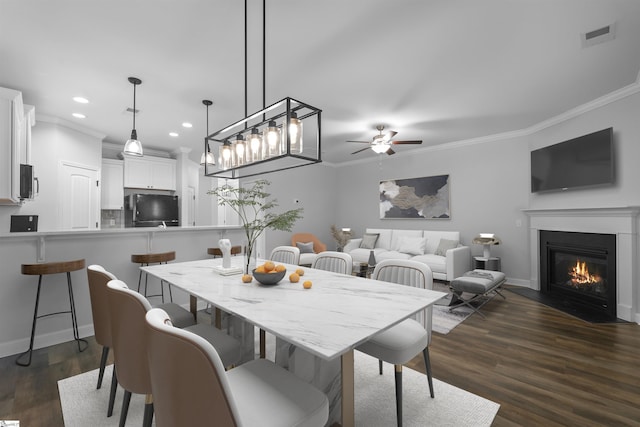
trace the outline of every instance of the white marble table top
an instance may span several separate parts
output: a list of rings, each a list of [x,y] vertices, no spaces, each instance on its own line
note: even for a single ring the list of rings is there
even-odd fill
[[[241,282],[241,275],[223,276],[213,271],[213,266],[220,265],[223,260],[219,258],[144,267],[140,268],[147,273],[164,280],[196,297],[245,320],[323,359],[331,360],[356,347],[375,334],[396,324],[431,305],[447,294],[441,292],[421,289],[368,279],[286,264],[287,272],[284,279],[276,286],[264,286],[255,281],[247,284]],[[305,272],[299,283],[291,283],[287,277],[297,268],[302,268]],[[312,280],[313,287],[307,290],[302,287],[303,280]],[[231,264],[242,262],[242,257],[234,257]]]

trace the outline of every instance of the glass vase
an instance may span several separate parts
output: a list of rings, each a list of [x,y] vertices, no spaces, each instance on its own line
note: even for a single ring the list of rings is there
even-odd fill
[[[257,267],[257,251],[253,248],[249,249],[249,247],[247,244],[245,252],[243,256],[243,268],[244,274],[252,274],[253,270]]]

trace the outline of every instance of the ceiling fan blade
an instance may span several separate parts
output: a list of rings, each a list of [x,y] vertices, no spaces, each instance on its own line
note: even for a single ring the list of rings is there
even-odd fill
[[[386,154],[391,155],[395,154],[395,151],[390,148],[386,151]]]
[[[422,141],[420,140],[402,140],[398,141],[390,141],[390,144],[422,144]]]
[[[389,131],[383,136],[382,141],[389,141],[398,133],[394,131],[393,131]]]
[[[369,149],[371,147],[366,147],[364,148],[363,148],[352,153],[351,153],[352,155]]]
[[[345,142],[358,143],[362,143],[371,144],[371,142],[367,141],[360,141],[348,140]]]

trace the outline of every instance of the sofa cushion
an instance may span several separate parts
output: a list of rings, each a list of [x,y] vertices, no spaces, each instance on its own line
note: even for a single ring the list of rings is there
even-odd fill
[[[319,254],[313,253],[301,253],[300,255],[298,264],[301,265],[312,265],[318,255]]]
[[[455,240],[460,241],[460,233],[456,231],[441,231],[425,230],[423,235],[427,240],[426,248],[425,253],[434,254],[438,246],[441,239]]]
[[[385,251],[383,252],[382,252],[378,255],[376,255],[376,262],[380,262],[380,261],[389,259],[396,260],[400,259],[401,260],[406,260],[411,259],[412,255],[406,253],[402,253],[397,251]]]
[[[366,229],[366,233],[380,234],[378,240],[377,240],[375,248],[380,248],[384,249],[389,250],[391,249],[391,245],[392,229]]]
[[[311,253],[315,253],[313,247],[314,243],[312,242],[306,242],[308,243],[300,242],[296,242],[296,246],[300,249],[300,254]]]
[[[447,250],[456,248],[457,247],[459,243],[457,240],[442,239],[441,238],[437,248],[434,253],[435,255],[446,256],[446,254]]]
[[[431,268],[432,272],[437,273],[441,273],[446,274],[446,257],[432,254],[426,254],[424,255],[420,255],[409,258],[412,260],[421,262],[427,264]]]
[[[361,248],[357,248],[350,251],[349,253],[351,256],[354,263],[368,262],[369,256],[371,250]],[[379,249],[373,249],[376,260],[380,259],[379,258],[380,254],[387,252],[387,250],[378,248]]]
[[[377,241],[379,237],[379,234],[369,233],[365,233],[363,236],[359,247],[365,249],[374,249]]]
[[[397,250],[399,252],[414,255],[422,255],[425,253],[426,241],[425,237],[402,237],[399,242]]]
[[[392,233],[390,250],[399,251],[400,244],[405,238],[410,237],[414,238],[423,236],[423,230],[393,230]]]

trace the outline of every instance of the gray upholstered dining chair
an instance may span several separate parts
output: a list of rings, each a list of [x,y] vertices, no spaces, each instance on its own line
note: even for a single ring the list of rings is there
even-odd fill
[[[269,258],[271,261],[290,264],[298,265],[300,257],[300,252],[299,248],[292,246],[278,246],[272,250]]]
[[[414,319],[408,319],[374,336],[356,349],[379,359],[380,363],[380,371],[382,375],[382,361],[395,364],[396,401],[397,425],[402,427],[402,365],[408,362],[421,352],[423,356],[430,390],[430,396],[434,398],[434,393],[428,347],[431,340],[432,318],[432,308],[430,307],[416,315]],[[377,264],[372,275],[372,279],[427,289],[433,289],[433,281],[431,269],[424,263],[408,260],[384,260]]]
[[[318,254],[312,264],[312,268],[344,274],[351,274],[353,267],[352,257],[346,252],[326,251]]]
[[[147,312],[153,308],[145,297],[139,293],[129,289],[125,283],[119,280],[110,280],[107,285],[108,302],[110,317],[116,376],[119,383],[125,390],[121,412],[120,425],[124,426],[132,393],[147,395],[142,426],[150,426],[153,417],[154,407],[151,395],[151,387],[147,354],[146,324],[144,318]],[[241,345],[239,341],[210,325],[206,324],[197,324],[184,328],[217,348],[224,366],[232,366],[240,362],[241,352]],[[167,313],[167,319],[171,318]]]
[[[325,394],[274,363],[264,359],[253,360],[226,372],[218,351],[207,341],[187,330],[173,327],[167,314],[160,309],[152,309],[146,314],[148,359],[152,391],[156,409],[156,423],[158,427],[217,425],[226,426],[258,426],[262,427],[299,426],[323,426],[327,423],[329,410],[328,400]]]

